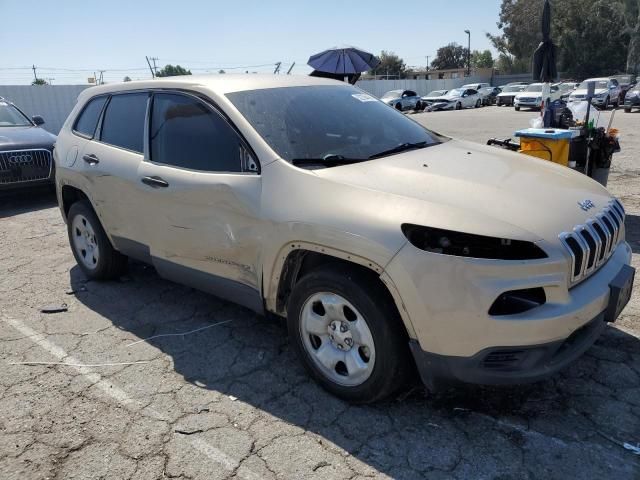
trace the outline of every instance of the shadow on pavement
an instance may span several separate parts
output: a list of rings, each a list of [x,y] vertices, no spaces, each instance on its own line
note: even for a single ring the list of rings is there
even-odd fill
[[[32,189],[5,191],[0,191],[0,218],[4,218],[52,207],[57,205],[57,200],[55,192],[51,187],[41,187]]]
[[[287,340],[287,331],[282,323],[260,317],[249,311],[213,297],[160,279],[152,267],[131,263],[129,276],[120,282],[87,282],[77,265],[70,272],[71,285],[76,288],[85,285],[87,289],[76,294],[80,302],[111,321],[115,326],[143,339],[159,334],[184,332],[230,319],[234,322],[207,329],[192,335],[155,338],[146,341],[172,358],[176,373],[200,388],[223,393],[289,423],[315,433],[346,450],[354,457],[380,472],[395,478],[422,478],[433,473],[438,478],[479,478],[527,478],[611,478],[616,471],[623,478],[632,478],[640,469],[640,461],[612,441],[637,441],[640,428],[640,340],[611,326],[588,353],[559,375],[547,381],[527,386],[495,388],[465,386],[437,396],[426,395],[420,386],[391,401],[370,406],[351,406],[326,393],[309,379]],[[613,458],[625,458],[624,462],[612,467]]]

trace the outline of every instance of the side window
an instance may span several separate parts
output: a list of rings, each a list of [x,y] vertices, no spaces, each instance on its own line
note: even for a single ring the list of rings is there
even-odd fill
[[[89,101],[80,114],[75,123],[73,130],[90,138],[93,138],[102,109],[107,99],[107,96],[102,96],[100,97],[96,97]]]
[[[106,108],[102,124],[100,140],[111,145],[127,149],[139,153],[143,153],[144,130],[148,95],[147,93],[134,93],[130,94],[118,94],[112,96]]]
[[[187,169],[212,172],[241,172],[245,150],[236,132],[221,116],[196,99],[184,95],[164,93],[154,94],[150,128],[151,161]]]

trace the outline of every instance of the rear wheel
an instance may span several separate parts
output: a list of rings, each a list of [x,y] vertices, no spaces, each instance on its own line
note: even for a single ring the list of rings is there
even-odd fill
[[[479,99],[476,101],[475,108],[480,108],[482,105],[482,101]]]
[[[357,270],[334,266],[334,268],[323,268],[307,274],[295,286],[288,304],[288,329],[290,339],[311,376],[325,389],[344,400],[356,403],[367,403],[374,402],[389,396],[402,386],[410,371],[406,339],[399,316],[387,293],[378,282]]]
[[[73,204],[69,210],[67,222],[69,240],[73,254],[79,266],[89,279],[103,280],[117,278],[125,273],[127,265],[127,257],[121,254],[113,248],[98,218],[90,204],[85,200]]]
[[[515,106],[515,111],[520,111],[520,107],[519,106]]]
[[[417,112],[424,110],[424,107],[420,101],[416,102],[415,111],[419,111]]]
[[[603,109],[606,110],[609,108],[610,100],[610,99],[611,98],[607,97],[603,106]]]
[[[397,103],[395,106],[396,109],[400,111],[402,111],[402,107],[401,103]]]
[[[457,110],[461,110],[462,109],[462,105],[461,102],[458,102],[456,105],[455,109]]]
[[[630,108],[626,108],[625,106],[625,110],[624,108],[625,113],[630,113],[632,109]]]

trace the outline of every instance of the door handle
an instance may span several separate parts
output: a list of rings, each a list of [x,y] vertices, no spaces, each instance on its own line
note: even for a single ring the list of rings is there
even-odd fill
[[[93,154],[86,154],[83,156],[83,160],[90,165],[94,165],[99,163],[99,160],[97,156]]]
[[[141,182],[154,188],[162,187],[165,188],[169,186],[169,185],[170,184],[160,177],[154,176],[146,176],[141,179]]]

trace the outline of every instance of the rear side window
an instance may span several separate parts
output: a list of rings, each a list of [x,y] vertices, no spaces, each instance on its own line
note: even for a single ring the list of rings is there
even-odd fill
[[[132,94],[121,94],[112,96],[106,108],[101,130],[101,141],[111,145],[127,149],[139,153],[143,153],[143,143],[148,93],[136,93]]]
[[[81,113],[76,122],[74,129],[77,132],[90,138],[93,138],[102,109],[107,99],[106,95],[92,99],[88,104],[87,104]]]
[[[218,114],[196,99],[179,94],[154,94],[150,131],[150,150],[151,161],[187,169],[214,172],[242,172],[241,154],[244,150],[238,136],[231,126]]]

